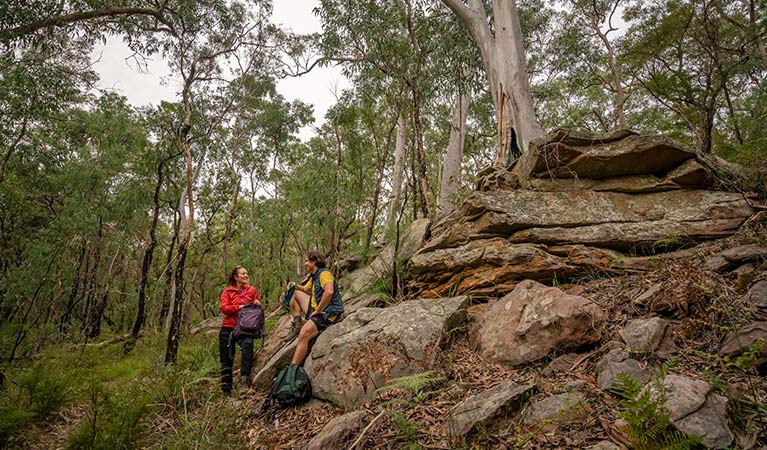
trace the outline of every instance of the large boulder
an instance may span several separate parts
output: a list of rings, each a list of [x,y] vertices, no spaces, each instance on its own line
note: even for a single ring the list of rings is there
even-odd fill
[[[473,330],[472,337],[482,357],[489,361],[511,366],[515,366],[538,360],[545,357],[554,351],[573,349],[600,340],[604,314],[600,307],[586,298],[574,295],[569,295],[556,288],[546,286],[531,280],[524,280],[513,291],[501,299],[488,305]]]
[[[331,327],[318,338],[305,367],[312,382],[314,396],[334,403],[345,408],[357,407],[374,398],[376,389],[385,386],[394,378],[412,375],[433,369],[438,351],[443,344],[446,332],[462,324],[466,319],[465,309],[468,304],[468,297],[463,296],[454,298],[422,299],[403,302],[390,308],[362,308],[338,324]]]

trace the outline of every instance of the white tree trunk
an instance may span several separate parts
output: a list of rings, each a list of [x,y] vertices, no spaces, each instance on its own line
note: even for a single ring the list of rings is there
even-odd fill
[[[498,121],[499,147],[495,162],[496,166],[505,166],[508,162],[511,143],[511,128],[515,131],[517,143],[522,152],[528,152],[530,141],[542,135],[543,131],[535,115],[528,77],[524,49],[524,42],[515,0],[493,0],[493,16],[495,35],[490,29],[482,0],[468,0],[467,5],[461,0],[442,0],[457,16],[468,29],[479,49],[494,101]]]
[[[389,234],[394,228],[397,213],[401,199],[402,187],[405,159],[406,121],[404,116],[400,113],[398,117],[397,128],[397,133],[394,156],[395,157],[392,178],[392,190],[390,195],[386,221],[387,239]]]
[[[442,170],[442,175],[439,194],[437,216],[438,218],[443,217],[453,211],[455,196],[460,188],[461,182],[462,159],[465,136],[467,114],[470,97],[468,94],[457,94],[452,109],[452,114],[450,135]]]

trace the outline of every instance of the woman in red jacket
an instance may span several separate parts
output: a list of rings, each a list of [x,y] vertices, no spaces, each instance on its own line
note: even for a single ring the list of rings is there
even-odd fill
[[[233,378],[233,366],[235,350],[232,334],[236,325],[239,312],[246,303],[254,302],[259,305],[261,304],[258,292],[248,284],[249,279],[247,270],[243,267],[238,265],[231,272],[228,278],[228,285],[221,294],[220,301],[220,310],[224,316],[219,336],[219,348],[220,354],[222,391],[227,395],[231,394]],[[241,363],[240,374],[244,385],[249,385],[249,379],[254,357],[254,337],[242,337],[238,339],[241,350]]]

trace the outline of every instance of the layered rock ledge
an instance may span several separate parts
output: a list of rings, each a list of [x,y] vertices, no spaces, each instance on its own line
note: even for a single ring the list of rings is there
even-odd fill
[[[698,242],[732,235],[754,211],[743,194],[712,190],[714,169],[692,150],[670,139],[656,136],[642,136],[626,129],[606,134],[588,134],[558,130],[532,144],[534,148],[509,168],[488,170],[479,181],[479,190],[468,197],[461,208],[433,225],[431,239],[411,258],[411,269],[415,276],[414,287],[426,296],[467,294],[499,296],[506,293],[522,280],[531,279],[543,282],[560,281],[596,271],[607,272],[637,267],[632,258],[665,252]]]

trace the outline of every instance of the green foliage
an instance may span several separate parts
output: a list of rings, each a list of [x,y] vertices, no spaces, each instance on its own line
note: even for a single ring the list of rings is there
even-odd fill
[[[419,429],[417,423],[408,419],[403,413],[389,410],[383,410],[391,416],[397,427],[401,438],[405,440],[406,444],[400,447],[401,449],[414,450],[419,450],[422,448],[418,443],[418,433]]]
[[[652,385],[652,389],[642,385],[626,374],[619,373],[611,391],[622,398],[621,405],[624,409],[620,416],[627,422],[624,430],[634,443],[634,448],[641,450],[661,449],[670,450],[679,450],[692,449],[701,439],[695,435],[691,437],[672,429],[670,425],[670,417],[665,407],[667,393],[662,384],[656,380]]]
[[[411,403],[418,403],[427,398],[433,395],[436,391],[428,391],[424,389],[436,386],[448,380],[443,377],[434,377],[434,371],[427,371],[417,374],[396,378],[392,380],[385,386],[376,390],[376,394],[396,389],[404,389],[409,391],[412,395]]]

